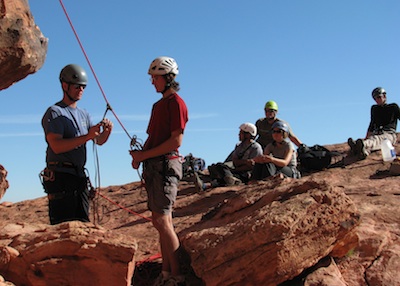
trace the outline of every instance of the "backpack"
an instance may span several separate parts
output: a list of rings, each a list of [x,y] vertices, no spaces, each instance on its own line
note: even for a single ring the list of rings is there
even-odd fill
[[[189,177],[195,173],[193,172],[203,171],[205,168],[206,167],[205,160],[201,158],[195,157],[191,154],[193,153],[190,153],[184,157],[184,161],[182,165],[183,175],[183,177]]]
[[[332,152],[323,146],[315,144],[317,145],[309,147],[305,145],[301,145],[297,150],[298,154],[298,159],[300,163],[300,167],[302,171],[322,170],[327,168],[331,165],[331,161],[332,157],[336,155],[336,152]]]

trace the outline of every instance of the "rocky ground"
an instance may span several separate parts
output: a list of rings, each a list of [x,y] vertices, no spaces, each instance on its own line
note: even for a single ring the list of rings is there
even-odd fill
[[[399,242],[400,234],[399,226],[400,218],[399,206],[400,200],[399,177],[389,172],[391,164],[382,162],[380,152],[374,153],[365,160],[359,162],[352,157],[347,156],[348,148],[347,144],[336,144],[325,147],[340,152],[333,167],[323,171],[306,174],[298,181],[324,181],[334,188],[343,190],[346,195],[353,201],[360,215],[360,221],[357,227],[357,234],[359,242],[357,247],[342,257],[336,257],[334,260],[346,285],[396,285],[400,285],[400,274],[394,269],[400,269],[400,246]],[[136,254],[136,285],[144,285],[154,277],[159,269],[159,259],[158,236],[151,223],[151,215],[146,206],[146,194],[140,182],[134,182],[126,185],[105,187],[101,189],[97,198],[92,204],[92,222],[99,225],[116,234],[122,234],[128,239],[136,240],[138,247]],[[182,235],[218,207],[237,196],[237,192],[243,192],[248,186],[244,185],[227,188],[216,188],[203,193],[195,193],[193,185],[189,179],[181,182],[181,186],[174,212],[174,221],[177,233]],[[33,223],[48,223],[46,197],[11,204],[1,203],[1,214],[0,229],[10,223],[28,224]],[[301,277],[290,281],[286,285],[305,285],[304,278],[305,271]],[[200,281],[193,278],[191,285],[201,285]],[[328,285],[311,283],[310,285]]]

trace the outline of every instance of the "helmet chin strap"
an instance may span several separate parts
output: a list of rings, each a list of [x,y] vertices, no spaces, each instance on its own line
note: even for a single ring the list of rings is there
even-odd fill
[[[75,102],[79,101],[78,100],[71,97],[69,93],[65,90],[63,90],[65,94],[66,94],[70,101]],[[68,87],[70,87],[70,84],[68,84]]]

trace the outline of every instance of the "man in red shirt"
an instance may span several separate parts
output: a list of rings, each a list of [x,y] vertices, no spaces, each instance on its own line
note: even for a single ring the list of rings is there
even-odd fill
[[[182,176],[182,163],[179,156],[178,149],[181,145],[186,124],[188,120],[188,111],[185,103],[177,93],[180,84],[174,80],[179,72],[177,62],[171,57],[158,57],[151,63],[148,72],[151,76],[151,80],[157,92],[162,94],[162,98],[153,105],[151,116],[147,131],[148,137],[141,151],[130,151],[132,158],[132,165],[135,169],[139,168],[140,163],[144,162],[143,172],[148,198],[148,206],[152,213],[152,223],[159,233],[161,252],[163,260],[162,267],[162,272],[154,285],[185,285],[184,278],[180,270],[178,258],[179,238],[175,232],[172,220],[172,208],[176,198],[179,182]]]

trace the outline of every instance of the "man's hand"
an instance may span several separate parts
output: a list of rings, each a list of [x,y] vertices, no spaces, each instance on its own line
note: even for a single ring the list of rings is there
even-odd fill
[[[141,158],[142,158],[141,154],[139,154],[143,152],[136,150],[130,150],[129,152],[132,157],[132,162],[131,164],[134,169],[138,169],[142,160]]]
[[[101,121],[101,125],[103,129],[103,133],[105,131],[111,132],[112,128],[113,128],[113,124],[109,119],[105,118]]]
[[[100,135],[100,129],[102,125],[102,123],[99,123],[89,128],[88,132],[88,136],[90,140],[92,140],[96,138],[96,137]]]

